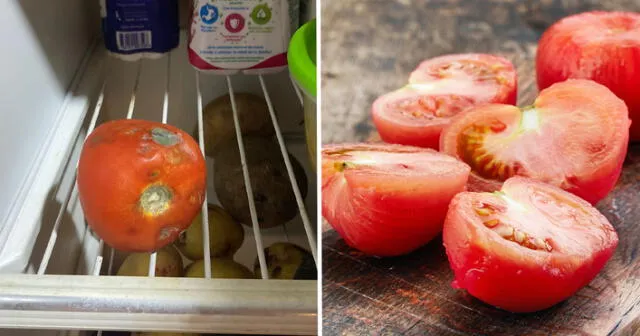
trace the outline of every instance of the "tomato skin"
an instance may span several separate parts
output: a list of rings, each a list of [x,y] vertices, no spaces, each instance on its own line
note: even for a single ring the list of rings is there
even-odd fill
[[[640,14],[628,12],[608,12],[594,11],[569,16],[557,22],[544,32],[539,42],[536,57],[537,82],[540,90],[544,89],[553,84],[571,78],[590,79],[606,86],[627,104],[630,117],[634,121],[631,126],[630,133],[631,140],[636,141],[640,140],[640,95],[636,92],[640,84]]]
[[[427,243],[440,233],[449,202],[454,195],[464,190],[468,177],[469,167],[453,158],[429,149],[407,146],[383,144],[345,144],[341,145],[325,145],[322,150],[322,214],[349,246],[371,255],[382,256],[396,256],[408,253]],[[359,157],[349,155],[356,153],[391,153],[400,157],[388,157],[372,165],[358,163]],[[431,163],[444,168],[431,171],[429,167]],[[355,166],[339,171],[344,162]],[[424,160],[419,162],[413,158]]]
[[[618,244],[617,234],[607,219],[588,203],[580,198],[548,184],[520,177],[514,177],[506,181],[502,190],[516,190],[524,194],[515,200],[527,202],[521,198],[531,195],[526,188],[533,188],[557,195],[574,203],[583,213],[580,224],[584,225],[578,229],[574,244],[583,244],[575,248],[563,249],[559,247],[550,252],[527,249],[512,241],[504,239],[485,226],[472,215],[471,204],[488,199],[493,194],[466,192],[456,195],[452,201],[448,211],[443,230],[443,241],[450,264],[455,276],[452,286],[458,289],[465,289],[473,296],[488,304],[513,312],[521,313],[532,312],[548,308],[568,298],[591,281],[603,267],[613,254]],[[544,225],[534,220],[527,219],[525,214],[518,218],[531,227]]]
[[[540,92],[532,106],[542,125],[535,131],[523,130],[521,124],[524,119],[524,110],[511,105],[493,104],[474,107],[463,114],[456,116],[442,132],[440,140],[441,151],[467,162],[474,161],[464,158],[459,147],[461,136],[469,125],[494,119],[514,129],[509,140],[491,153],[500,164],[511,165],[516,161],[523,169],[513,170],[511,175],[530,177],[558,186],[594,204],[604,198],[614,188],[622,169],[627,150],[630,122],[625,104],[604,86],[590,80],[571,79],[564,82],[557,83]],[[483,176],[473,166],[469,181],[469,191],[492,191],[499,190],[503,183],[503,179],[494,179]],[[505,163],[505,153],[509,153],[510,162]]]
[[[206,184],[206,170],[205,161],[196,142],[185,132],[173,126],[144,120],[117,120],[103,123],[91,133],[84,143],[78,166],[77,182],[80,199],[87,223],[107,244],[121,251],[134,252],[151,252],[170,244],[187,228],[200,210],[204,199]]]
[[[489,103],[516,104],[517,76],[511,61],[498,56],[487,54],[452,54],[437,57],[423,61],[411,74],[407,86],[381,96],[373,103],[371,111],[373,121],[383,141],[391,143],[438,149],[440,133],[454,115],[464,112],[469,107]]]

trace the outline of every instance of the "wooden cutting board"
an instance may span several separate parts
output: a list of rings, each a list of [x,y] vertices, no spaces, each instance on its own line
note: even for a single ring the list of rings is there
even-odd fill
[[[631,335],[640,335],[640,150],[639,144],[630,147],[622,176],[616,188],[598,207],[618,231],[620,242],[615,255],[595,280],[567,301],[547,310],[531,314],[512,314],[493,308],[450,286],[453,278],[440,237],[408,256],[393,258],[375,258],[366,256],[346,246],[342,239],[324,222],[323,227],[323,335]],[[322,127],[323,143],[353,142],[378,139],[369,116],[369,108],[375,97],[405,84],[409,72],[423,59],[454,52],[484,52],[501,54],[512,60],[517,67],[519,78],[519,104],[531,104],[537,94],[534,63],[536,42],[543,30],[559,18],[573,13],[594,9],[640,11],[640,0],[589,1],[565,0],[418,1],[404,0],[322,0]]]

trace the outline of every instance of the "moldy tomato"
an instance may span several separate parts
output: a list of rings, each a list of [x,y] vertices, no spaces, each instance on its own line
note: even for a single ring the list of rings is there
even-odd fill
[[[606,196],[613,188],[620,174],[627,149],[629,126],[628,112],[624,103],[605,87],[590,80],[569,80],[554,85],[542,91],[532,106],[521,109],[511,105],[494,104],[475,107],[455,118],[443,132],[441,138],[441,150],[462,160],[472,167],[469,185],[470,191],[498,191],[503,181],[514,175],[529,177],[549,183],[571,192],[594,204]]]
[[[197,144],[187,133],[173,126],[142,120],[117,120],[105,123],[96,128],[85,141],[79,160],[77,182],[80,199],[87,223],[107,244],[119,250],[134,252],[151,252],[173,242],[183,230],[187,228],[200,210],[204,199],[206,182],[206,172],[205,161]]]
[[[473,106],[488,103],[497,103],[516,104],[516,71],[510,61],[498,56],[483,54],[456,54],[437,57],[422,62],[411,75],[407,86],[379,97],[373,104],[372,115],[374,123],[382,139],[386,142],[438,149],[439,136],[443,127],[447,125],[453,116]]]
[[[566,299],[592,280],[612,255],[618,243],[617,234],[606,218],[587,202],[556,187],[537,181],[515,176],[505,182],[500,192],[488,193],[463,192],[455,196],[450,205],[443,229],[443,240],[448,258],[455,275],[454,288],[466,289],[473,296],[487,303],[512,312],[532,312],[550,307]]]
[[[398,145],[380,144],[346,144],[324,146],[322,150],[322,215],[336,230],[348,245],[368,254],[380,256],[395,256],[410,252],[427,243],[441,232],[444,218],[450,201],[455,194],[464,190],[470,168],[465,164],[451,157],[430,149]]]
[[[637,90],[640,86],[640,13],[620,12],[588,12],[567,17],[557,22],[544,32],[539,42],[536,58],[537,81],[539,89],[544,89],[554,83],[563,81],[569,78],[591,79],[606,86],[627,104],[630,118],[635,122],[631,125],[630,136],[631,140],[640,140],[640,95]]]

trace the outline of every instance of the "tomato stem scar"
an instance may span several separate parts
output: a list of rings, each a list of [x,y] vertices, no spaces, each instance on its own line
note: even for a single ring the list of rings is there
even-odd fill
[[[336,162],[334,165],[334,169],[339,172],[341,172],[348,168],[353,168],[356,166],[353,163],[344,161],[345,162]]]
[[[145,189],[142,193],[139,200],[139,205],[143,212],[147,216],[156,216],[161,214],[169,209],[170,202],[172,198],[173,194],[169,188],[163,185],[152,185]]]

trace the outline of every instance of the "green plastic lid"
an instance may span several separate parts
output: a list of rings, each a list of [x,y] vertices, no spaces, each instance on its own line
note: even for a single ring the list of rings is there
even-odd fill
[[[316,20],[314,19],[305,24],[296,31],[291,39],[288,51],[288,62],[290,71],[294,79],[306,94],[316,97]]]

